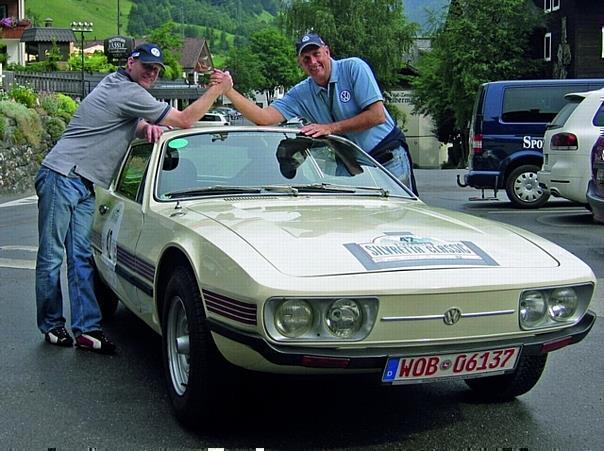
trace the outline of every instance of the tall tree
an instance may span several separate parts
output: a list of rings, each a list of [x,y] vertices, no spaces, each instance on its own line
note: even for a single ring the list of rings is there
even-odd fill
[[[226,67],[231,73],[233,78],[235,88],[243,94],[249,96],[253,96],[254,92],[267,84],[262,74],[262,62],[259,55],[252,52],[249,45],[240,47],[236,46],[227,54]]]
[[[452,0],[447,18],[442,27],[436,32],[432,42],[432,51],[424,54],[418,62],[419,76],[410,81],[414,91],[414,104],[420,112],[432,115],[436,123],[438,136],[441,141],[452,141],[460,136],[462,144],[467,141],[467,128],[471,115],[474,99],[479,85],[485,82],[504,79],[517,79],[537,77],[541,74],[541,58],[532,58],[530,47],[531,38],[543,23],[543,13],[536,8],[532,0]]]
[[[261,64],[260,68],[264,84],[256,88],[267,92],[267,101],[270,103],[274,89],[279,87],[288,88],[301,79],[302,73],[297,65],[294,53],[294,47],[288,38],[275,28],[266,28],[253,33],[250,37],[250,48],[252,52],[260,57]]]
[[[402,55],[410,48],[416,27],[405,19],[401,0],[293,0],[285,3],[280,21],[292,41],[304,33],[312,30],[320,34],[329,45],[334,55],[339,58],[343,57],[358,56],[368,62],[374,71],[377,79],[383,89],[391,89],[399,84],[399,72],[403,65]]]
[[[181,77],[183,69],[179,62],[183,43],[180,31],[180,26],[172,21],[168,21],[153,31],[149,37],[149,41],[159,45],[163,52],[165,68],[162,78],[175,79]]]

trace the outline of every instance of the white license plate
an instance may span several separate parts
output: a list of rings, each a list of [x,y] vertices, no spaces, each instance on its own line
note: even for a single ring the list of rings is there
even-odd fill
[[[520,351],[520,347],[513,347],[493,350],[488,350],[476,352],[460,353],[441,355],[432,355],[408,357],[393,357],[388,359],[382,378],[383,382],[399,384],[424,382],[442,378],[465,377],[490,373],[500,373],[514,369]]]

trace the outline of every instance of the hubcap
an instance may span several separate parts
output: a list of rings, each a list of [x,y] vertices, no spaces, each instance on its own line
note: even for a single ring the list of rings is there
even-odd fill
[[[519,175],[514,182],[514,192],[518,198],[525,202],[536,202],[543,196],[544,192],[539,186],[536,173],[532,172],[526,172]]]
[[[168,359],[172,385],[178,395],[183,395],[186,390],[189,376],[189,333],[186,313],[182,299],[178,295],[171,299],[171,304],[168,316],[166,336]]]

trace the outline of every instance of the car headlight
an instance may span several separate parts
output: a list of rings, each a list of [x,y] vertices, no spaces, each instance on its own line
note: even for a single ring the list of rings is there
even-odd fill
[[[313,322],[313,313],[309,304],[302,300],[287,300],[279,305],[275,313],[275,325],[278,331],[286,337],[294,338],[305,334],[310,328]]]
[[[552,291],[548,305],[549,314],[552,319],[556,321],[564,321],[573,316],[578,304],[578,298],[574,289],[570,287],[565,288],[559,288]]]
[[[547,303],[544,292],[539,291],[529,291],[523,293],[520,300],[520,318],[521,324],[528,328],[532,328],[537,326],[544,320],[547,309]]]
[[[519,301],[519,322],[522,329],[534,329],[559,326],[564,323],[570,324],[576,322],[583,316],[586,311],[592,296],[594,287],[592,284],[588,284],[569,287],[558,287],[532,290],[528,290],[521,293]]]
[[[361,307],[355,300],[349,299],[338,299],[332,303],[327,311],[325,321],[328,328],[335,336],[346,338],[352,336],[359,331],[363,320],[363,315]]]
[[[264,324],[269,335],[277,341],[356,341],[364,339],[371,332],[376,320],[379,301],[375,298],[271,298],[266,302],[264,310]]]

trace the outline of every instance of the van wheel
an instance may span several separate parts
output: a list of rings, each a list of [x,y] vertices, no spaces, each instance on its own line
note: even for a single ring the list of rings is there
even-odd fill
[[[506,182],[506,192],[508,197],[514,206],[520,208],[538,208],[544,205],[549,198],[549,193],[545,192],[539,185],[537,177],[537,173],[540,169],[537,165],[527,164],[518,167],[511,172]]]

